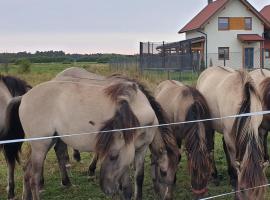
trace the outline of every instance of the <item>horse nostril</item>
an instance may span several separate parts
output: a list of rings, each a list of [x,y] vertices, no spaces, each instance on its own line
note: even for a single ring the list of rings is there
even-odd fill
[[[167,175],[167,172],[162,170],[160,170],[160,174],[163,178],[164,177]]]

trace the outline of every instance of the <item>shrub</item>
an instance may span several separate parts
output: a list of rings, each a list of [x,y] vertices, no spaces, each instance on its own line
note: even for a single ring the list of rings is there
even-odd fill
[[[27,59],[23,59],[19,60],[18,62],[15,62],[19,65],[18,72],[21,73],[29,73],[31,69],[31,61]]]

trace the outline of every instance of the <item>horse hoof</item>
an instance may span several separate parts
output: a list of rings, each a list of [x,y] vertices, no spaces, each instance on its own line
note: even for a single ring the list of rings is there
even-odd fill
[[[90,177],[94,177],[95,175],[95,171],[89,170],[88,173],[89,178]]]
[[[13,198],[8,198],[8,200],[19,200],[15,197],[11,197]]]
[[[39,192],[40,194],[46,191],[45,190],[44,188],[40,189]]]
[[[96,177],[94,175],[92,176],[88,176],[88,181],[94,181]]]
[[[69,163],[64,166],[69,169],[70,168],[73,166]]]
[[[66,188],[68,188],[72,186],[74,186],[69,182],[61,182],[61,185]]]

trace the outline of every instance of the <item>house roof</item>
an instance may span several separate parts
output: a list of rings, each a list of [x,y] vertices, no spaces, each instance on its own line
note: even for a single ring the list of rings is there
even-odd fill
[[[202,27],[211,17],[221,9],[223,8],[223,6],[230,0],[217,0],[209,4],[201,11],[187,24],[177,33],[181,33],[189,31],[198,29]]]
[[[264,15],[264,18],[268,20],[269,23],[270,21],[270,5],[266,6],[260,11],[260,13],[263,17]]]
[[[209,4],[200,12],[188,23],[177,33],[182,33],[190,31],[199,29],[203,27],[210,19],[213,16],[223,8],[230,0],[217,0]],[[256,16],[268,27],[270,27],[270,21],[269,21],[261,14],[246,0],[240,0],[240,2],[241,2]]]
[[[264,41],[264,38],[261,36],[257,34],[238,34],[237,37],[240,41],[245,42],[251,42],[260,41]]]

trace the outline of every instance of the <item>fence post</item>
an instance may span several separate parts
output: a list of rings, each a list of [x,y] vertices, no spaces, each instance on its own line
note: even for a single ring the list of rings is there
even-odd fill
[[[162,50],[163,48],[163,55],[162,62],[162,66],[165,70],[165,44],[164,46],[165,42],[163,40]]]
[[[224,68],[226,65],[226,59],[225,48],[224,51]]]
[[[140,48],[139,63],[139,70],[140,72],[138,73],[142,74],[143,70],[143,62],[142,64],[143,60],[143,42],[140,42]]]
[[[264,48],[262,48],[261,51],[262,51],[261,54],[261,60],[262,60],[261,64],[261,68],[264,68],[265,55],[264,54]]]

